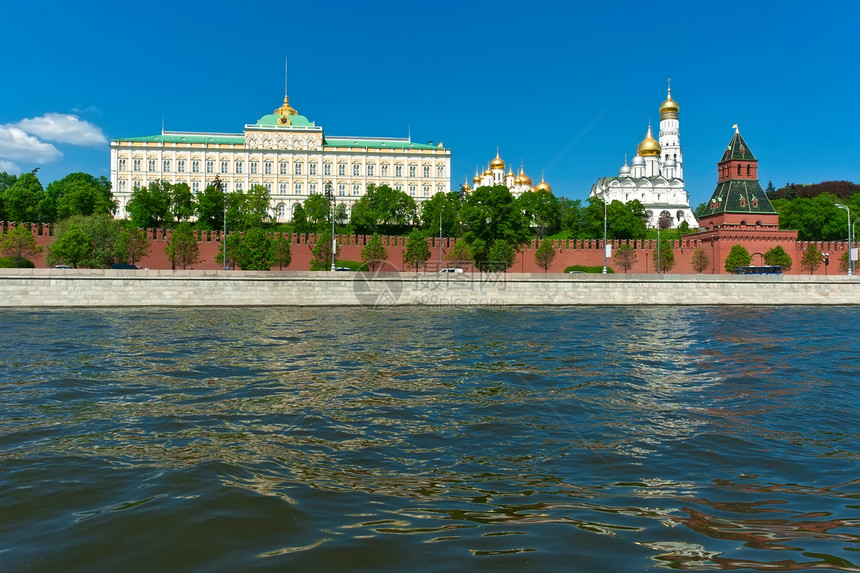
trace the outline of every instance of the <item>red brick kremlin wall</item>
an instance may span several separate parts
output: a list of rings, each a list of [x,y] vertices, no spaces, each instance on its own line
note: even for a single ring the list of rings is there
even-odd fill
[[[755,239],[739,236],[734,240],[730,235],[716,242],[707,239],[707,233],[694,234],[673,242],[676,263],[670,273],[693,274],[691,259],[694,249],[703,247],[710,258],[710,266],[702,274],[727,274],[723,268],[725,257],[733,244],[742,244],[752,256],[752,265],[763,265],[763,253],[780,244],[793,259],[793,267],[787,274],[809,274],[800,268],[802,253],[811,243],[786,239],[785,232],[774,231],[771,235],[765,234]],[[603,266],[603,240],[555,240],[556,257],[548,272],[559,273],[571,265]],[[153,269],[170,269],[171,265],[164,251],[170,239],[171,230],[148,230],[151,246],[150,254],[137,264],[142,267]],[[637,259],[629,273],[655,273],[654,259],[657,240],[611,241],[613,253],[621,244],[628,243],[636,249]],[[292,263],[284,270],[306,270],[310,268],[311,252],[318,235],[292,234]],[[194,265],[194,269],[218,269],[222,266],[215,262],[215,256],[221,248],[221,232],[199,232],[201,261]],[[361,261],[361,251],[371,237],[362,235],[338,235],[339,252],[336,258],[344,260]],[[847,241],[837,242],[814,242],[819,250],[831,254],[829,269],[822,265],[814,274],[843,274],[839,269],[839,259],[847,250]],[[517,254],[515,265],[508,272],[544,272],[535,262],[534,253],[540,242],[533,241]],[[383,243],[388,248],[388,262],[399,270],[408,270],[403,263],[403,255],[408,241],[408,237],[383,237]],[[47,248],[53,240],[52,229],[46,225],[30,224],[30,228],[38,244],[44,247],[43,253],[31,258],[38,268],[48,267],[46,259]],[[439,267],[439,238],[432,238],[430,242],[431,260],[419,270],[436,271]],[[454,239],[442,238],[443,258],[453,245]],[[13,227],[15,223],[0,223],[0,231]],[[617,272],[623,272],[609,259],[606,263]]]

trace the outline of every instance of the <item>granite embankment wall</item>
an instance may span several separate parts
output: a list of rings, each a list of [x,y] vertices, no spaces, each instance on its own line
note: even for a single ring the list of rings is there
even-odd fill
[[[548,272],[562,273],[566,267],[574,265],[603,266],[603,240],[553,240],[556,256]],[[702,274],[728,274],[724,269],[724,257],[715,251],[712,244],[703,245],[694,235],[687,235],[683,239],[671,241],[676,263],[671,273],[693,273],[692,254],[696,248],[703,247],[711,262]],[[812,243],[797,241],[784,242],[768,239],[766,233],[759,240],[731,239],[727,248],[734,244],[742,244],[752,256],[752,265],[764,265],[763,254],[780,244],[792,258],[793,266],[786,274],[810,274],[799,265],[803,252]],[[170,269],[171,265],[164,250],[171,239],[172,231],[168,229],[147,229],[151,250],[137,265],[151,269]],[[610,240],[614,251],[623,244],[628,244],[636,250],[636,259],[629,273],[655,273],[656,240]],[[192,266],[198,270],[216,270],[222,267],[215,259],[223,245],[220,231],[197,232],[199,244],[200,260]],[[291,234],[292,263],[283,270],[306,271],[311,267],[312,249],[321,236],[310,234]],[[371,237],[363,235],[337,235],[338,247],[338,259],[360,261],[362,250]],[[839,258],[848,248],[847,242],[814,242],[821,252],[830,254],[830,266],[821,265],[813,274],[822,276],[839,274]],[[533,273],[543,272],[534,259],[540,241],[532,240],[519,251],[510,272]],[[48,267],[47,248],[54,241],[53,227],[47,225],[27,224],[39,245],[44,247],[43,252],[31,258],[39,269]],[[381,238],[388,251],[388,263],[398,270],[408,270],[403,263],[408,237],[386,237]],[[431,258],[421,270],[432,271],[439,269],[439,237],[429,238]],[[442,238],[441,245],[443,258],[450,250],[456,239]],[[608,266],[617,272],[621,271],[614,259],[608,259]],[[16,223],[0,222],[0,231],[13,227]]]
[[[413,305],[440,306],[581,305],[854,305],[860,303],[860,278],[842,276],[777,275],[773,276],[667,275],[614,275],[486,273],[403,273],[299,272],[188,271],[54,269],[0,269],[0,307],[118,307],[141,306],[355,306],[378,307]]]

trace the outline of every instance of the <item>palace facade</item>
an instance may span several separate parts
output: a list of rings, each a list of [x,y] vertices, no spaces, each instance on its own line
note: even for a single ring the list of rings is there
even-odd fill
[[[254,123],[245,125],[242,134],[174,132],[163,132],[159,135],[113,139],[111,143],[111,179],[114,196],[118,203],[117,217],[126,217],[128,204],[133,190],[157,180],[188,184],[193,193],[200,193],[218,178],[225,192],[248,191],[253,185],[262,185],[270,192],[273,216],[280,222],[290,221],[295,208],[311,195],[325,193],[329,187],[337,202],[346,202],[348,210],[361,198],[369,185],[386,185],[405,192],[419,202],[429,199],[434,193],[450,191],[451,151],[439,143],[416,144],[409,138],[380,138],[332,136],[290,106],[286,95],[283,105]]]
[[[608,202],[638,200],[645,206],[648,227],[656,228],[661,218],[670,221],[673,229],[686,221],[690,228],[697,228],[698,224],[689,206],[689,194],[685,188],[683,177],[683,161],[679,131],[679,105],[672,97],[669,88],[667,98],[659,107],[660,117],[659,141],[654,139],[649,124],[646,136],[638,146],[636,155],[628,166],[626,159],[617,177],[602,177],[592,187],[590,197],[601,197]]]

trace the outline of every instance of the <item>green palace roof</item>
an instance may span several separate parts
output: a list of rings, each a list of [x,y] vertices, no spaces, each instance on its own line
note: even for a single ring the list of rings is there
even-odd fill
[[[274,127],[314,127],[314,124],[307,119],[307,117],[300,115],[286,115],[290,122],[290,125],[283,125],[278,122],[280,122],[281,114],[269,114],[260,118],[255,125],[259,126]]]
[[[203,133],[187,134],[178,134],[167,133],[159,135],[136,137],[117,138],[110,140],[116,142],[151,142],[174,143],[202,143],[225,144],[236,144],[240,145],[244,144],[245,138],[243,134],[207,134]]]
[[[352,137],[330,136],[332,137],[325,137],[324,144],[327,147],[353,147],[362,148],[367,147],[397,149],[444,149],[432,144],[425,144],[413,142],[405,139],[376,139]]]
[[[728,145],[720,161],[721,162],[732,160],[756,160],[752,152],[746,144],[738,131],[736,131],[732,139]]]

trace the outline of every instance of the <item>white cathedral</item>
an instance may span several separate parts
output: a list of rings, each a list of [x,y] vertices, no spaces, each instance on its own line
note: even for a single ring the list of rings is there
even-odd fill
[[[671,228],[677,228],[684,220],[692,228],[697,228],[698,224],[689,206],[689,195],[684,186],[682,153],[679,136],[679,105],[671,96],[669,87],[667,98],[659,107],[660,115],[659,141],[653,138],[650,124],[646,136],[638,146],[636,155],[629,166],[626,160],[617,177],[602,177],[592,186],[590,197],[600,197],[610,203],[615,200],[626,202],[638,199],[645,207],[647,219],[646,224],[649,228],[657,228],[660,218],[671,219]]]

